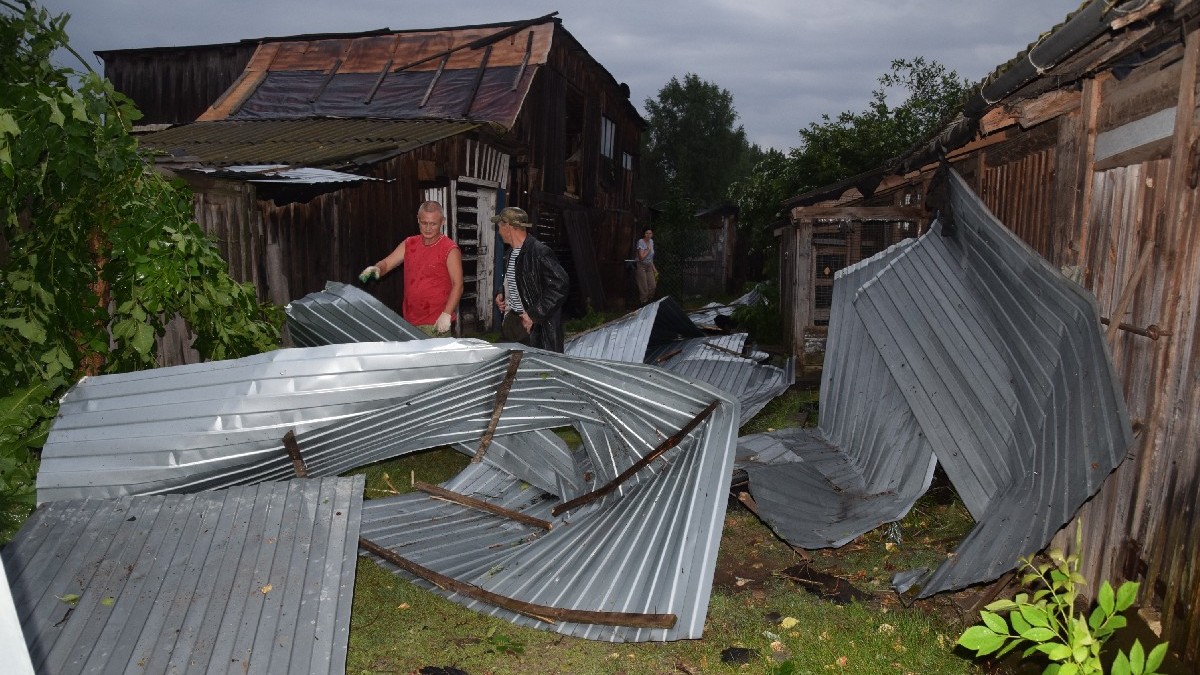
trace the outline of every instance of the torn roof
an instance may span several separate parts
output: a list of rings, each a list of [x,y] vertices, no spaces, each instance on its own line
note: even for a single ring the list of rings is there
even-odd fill
[[[788,471],[824,470],[808,453],[827,454],[830,446],[846,455],[835,466],[854,468],[853,494],[825,495],[846,503],[847,510],[869,511],[880,524],[905,511],[928,484],[930,450],[940,462],[977,524],[948,560],[918,582],[920,597],[994,579],[1017,565],[1020,558],[1041,550],[1119,463],[1132,439],[1128,415],[1101,332],[1095,298],[1056,270],[995,219],[957,173],[950,173],[953,228],[940,221],[917,241],[907,241],[838,274],[821,393],[821,423],[816,445],[807,437],[790,440],[786,449],[772,448],[768,438],[742,448],[745,455],[767,453],[766,465],[788,463]],[[787,540],[830,525],[808,514],[821,480],[780,481],[781,468],[760,469],[761,502],[753,471],[749,486],[765,519]]]
[[[364,481],[362,476],[272,483],[185,495],[69,500],[45,504],[35,511],[3,552],[3,561],[32,661],[38,673],[116,672],[203,672],[344,673]]]
[[[512,129],[538,68],[547,63],[557,21],[548,16],[512,24],[313,38],[264,42],[257,48],[239,79],[200,117],[199,121],[336,117],[395,119],[433,118],[490,121]]]
[[[41,501],[152,492],[187,492],[287,478],[301,461],[308,476],[327,476],[422,449],[450,445],[482,460],[449,485],[464,496],[509,509],[508,515],[480,514],[470,506],[443,507],[442,497],[412,496],[372,513],[372,523],[408,518],[411,507],[438,514],[397,530],[371,528],[371,552],[447,589],[452,600],[466,604],[485,603],[500,613],[561,633],[614,641],[692,639],[702,635],[732,466],[738,402],[718,390],[650,366],[587,360],[534,350],[513,350],[474,340],[427,339],[404,342],[368,342],[286,350],[235,360],[84,379],[65,396],[46,444],[38,484]],[[571,448],[552,431],[572,427],[583,442]],[[528,526],[510,512],[540,514],[548,527]],[[491,560],[487,568],[460,565],[463,556]],[[484,549],[499,538],[513,543],[502,551]],[[284,438],[290,430],[297,446],[290,455]],[[469,531],[456,529],[463,518],[473,523]]]
[[[233,165],[266,164],[328,168],[349,168],[374,163],[476,128],[480,125],[474,122],[438,120],[313,119],[225,121],[184,125],[140,136],[139,143],[166,153],[174,163],[221,167]]]

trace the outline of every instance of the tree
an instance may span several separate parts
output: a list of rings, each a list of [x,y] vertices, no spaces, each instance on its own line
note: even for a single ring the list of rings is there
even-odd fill
[[[726,199],[728,187],[733,181],[746,175],[762,153],[758,146],[749,144],[743,126],[735,125],[738,117],[730,92],[689,72],[681,82],[674,77],[660,90],[656,99],[646,99],[647,122],[642,163],[642,195],[650,204],[658,204],[672,198],[673,191],[700,205],[713,205]]]
[[[897,59],[892,61],[890,71],[878,78],[879,87],[873,91],[868,107],[862,112],[845,111],[832,119],[828,114],[800,131],[801,145],[786,153],[769,152],[754,168],[750,175],[732,186],[730,192],[738,206],[742,233],[757,247],[772,247],[774,242],[773,230],[780,217],[783,202],[796,195],[885,165],[924,138],[940,129],[959,110],[969,91],[967,82],[937,62],[918,57],[911,60]]]
[[[36,456],[65,387],[83,375],[153,367],[156,363],[155,340],[175,316],[183,317],[196,337],[194,346],[204,358],[233,358],[278,346],[279,309],[258,304],[253,287],[234,282],[216,248],[191,218],[191,198],[184,187],[169,182],[150,167],[129,132],[140,112],[90,68],[81,73],[52,65],[50,55],[59,48],[70,51],[65,28],[68,16],[52,16],[28,0],[0,0],[0,381],[8,395],[0,401],[0,514],[19,518],[0,525],[12,527],[32,504]],[[77,90],[69,84],[72,77],[80,78]]]

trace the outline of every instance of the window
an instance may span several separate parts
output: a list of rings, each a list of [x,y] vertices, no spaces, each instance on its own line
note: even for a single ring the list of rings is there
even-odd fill
[[[633,161],[632,156],[628,153],[622,152],[622,166],[624,170],[628,171],[632,171],[633,167]]]
[[[610,159],[614,157],[614,150],[616,135],[616,123],[603,115],[601,119],[600,142],[600,151],[601,155]]]

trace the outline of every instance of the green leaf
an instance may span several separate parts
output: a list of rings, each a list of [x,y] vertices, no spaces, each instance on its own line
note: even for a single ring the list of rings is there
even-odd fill
[[[1031,626],[1040,627],[1048,627],[1051,623],[1047,612],[1039,607],[1028,605],[1019,607],[1021,615]]]
[[[1004,635],[1008,633],[1008,625],[1004,619],[996,614],[985,610],[980,613],[981,619],[991,631],[997,634]]]
[[[1145,662],[1145,655],[1139,640],[1135,639],[1128,655],[1131,669],[1133,673],[1140,675],[1144,672]]]
[[[115,601],[115,597],[110,596],[103,598],[99,603],[104,606],[112,606]]]
[[[1157,673],[1158,668],[1164,662],[1168,647],[1168,643],[1161,643],[1152,649],[1147,658],[1145,663],[1147,675],[1151,673]]]
[[[1117,591],[1115,608],[1117,612],[1121,612],[1132,606],[1136,599],[1139,587],[1139,584],[1135,582],[1124,582]]]
[[[1112,664],[1110,671],[1110,675],[1134,675],[1135,671],[1131,670],[1131,665],[1126,655],[1123,651],[1119,651],[1116,656]]]
[[[1005,637],[995,634],[989,627],[976,625],[968,628],[958,640],[957,644],[975,651],[977,656],[989,654],[999,649],[1005,643]]]
[[[1106,614],[1110,615],[1114,613],[1114,602],[1115,598],[1113,589],[1111,585],[1108,581],[1104,581],[1098,593],[1097,602],[1099,606]]]
[[[17,330],[20,335],[30,342],[37,344],[43,344],[46,339],[46,332],[44,326],[40,323],[30,321],[26,319],[4,319],[0,321],[0,326],[5,326]]]
[[[77,603],[80,600],[81,596],[77,594],[66,594],[63,596],[56,596],[60,601],[66,604],[73,605]]]
[[[1042,627],[1034,627],[1018,634],[1023,638],[1035,642],[1044,642],[1056,637],[1056,634],[1048,628]]]
[[[130,343],[136,351],[142,355],[146,355],[150,353],[154,345],[155,332],[153,328],[147,324],[140,322],[137,326],[137,331]]]

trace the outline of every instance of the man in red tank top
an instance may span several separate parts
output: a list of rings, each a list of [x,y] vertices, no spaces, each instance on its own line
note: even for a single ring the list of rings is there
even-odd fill
[[[432,336],[448,335],[463,289],[463,276],[460,250],[455,242],[441,232],[446,219],[441,205],[433,201],[426,201],[419,207],[417,215],[420,234],[406,238],[385,258],[363,270],[359,278],[364,284],[371,279],[378,279],[404,264],[404,287],[402,315],[405,319]]]

